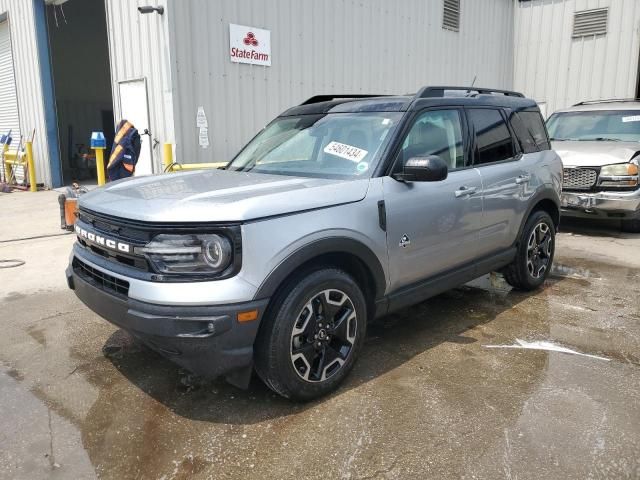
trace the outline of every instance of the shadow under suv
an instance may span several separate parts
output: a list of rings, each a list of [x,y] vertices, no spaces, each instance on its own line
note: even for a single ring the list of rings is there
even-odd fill
[[[309,400],[335,389],[350,371],[361,350],[369,320],[423,300],[489,272],[500,269],[513,287],[529,290],[542,285],[552,266],[559,215],[562,169],[560,158],[550,150],[546,130],[536,103],[515,92],[467,87],[426,87],[411,96],[320,96],[288,110],[264,128],[223,170],[198,171],[137,178],[116,182],[82,196],[67,279],[79,298],[94,311],[181,366],[207,377],[223,376],[234,385],[247,386],[253,368],[272,390],[291,399]]]

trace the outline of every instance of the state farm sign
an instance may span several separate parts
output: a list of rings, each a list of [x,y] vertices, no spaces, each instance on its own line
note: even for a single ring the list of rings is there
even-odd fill
[[[229,32],[230,34],[230,58],[232,62],[253,64],[267,66],[271,66],[271,56],[270,31],[253,27],[230,24]]]

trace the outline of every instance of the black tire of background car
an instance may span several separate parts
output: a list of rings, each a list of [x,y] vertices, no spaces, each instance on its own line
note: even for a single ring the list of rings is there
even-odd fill
[[[555,250],[555,227],[553,221],[548,213],[541,210],[533,211],[529,217],[522,232],[522,235],[518,243],[516,256],[513,262],[502,270],[502,272],[508,284],[517,289],[527,291],[534,290],[543,284],[549,273],[552,267]],[[551,236],[551,253],[548,265],[543,275],[538,278],[532,276],[527,268],[528,240],[534,228],[543,221],[549,228]]]
[[[627,220],[622,220],[621,227],[622,231],[630,233],[640,233],[640,219],[629,219]]]
[[[309,401],[327,394],[336,389],[351,370],[362,348],[366,331],[366,321],[367,315],[365,298],[360,288],[353,278],[343,271],[336,268],[321,268],[290,279],[275,295],[258,334],[255,345],[255,369],[261,379],[275,392],[287,398],[298,401]],[[294,369],[290,352],[292,331],[298,316],[308,301],[318,293],[327,289],[339,289],[349,296],[355,308],[357,317],[356,337],[352,350],[340,370],[326,380],[312,383],[302,379]]]

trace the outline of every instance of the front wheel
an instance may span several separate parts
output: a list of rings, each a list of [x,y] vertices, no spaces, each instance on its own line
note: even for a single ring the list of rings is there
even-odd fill
[[[337,388],[352,368],[362,346],[365,334],[367,313],[364,295],[354,279],[343,271],[332,268],[325,268],[310,273],[284,290],[274,300],[274,305],[261,328],[255,346],[255,369],[264,382],[277,393],[285,397],[297,400],[308,401],[326,394]]]
[[[516,256],[511,264],[506,267],[503,272],[506,281],[515,288],[522,290],[534,290],[543,284],[551,269],[555,251],[555,226],[549,214],[544,211],[534,211],[527,221],[518,244]]]

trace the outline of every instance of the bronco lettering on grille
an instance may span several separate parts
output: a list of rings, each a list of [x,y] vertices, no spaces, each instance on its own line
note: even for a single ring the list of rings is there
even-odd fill
[[[92,243],[113,250],[125,253],[131,253],[131,246],[126,243],[117,241],[113,239],[96,234],[85,229],[76,224],[75,227],[75,231],[79,238],[86,242]]]

